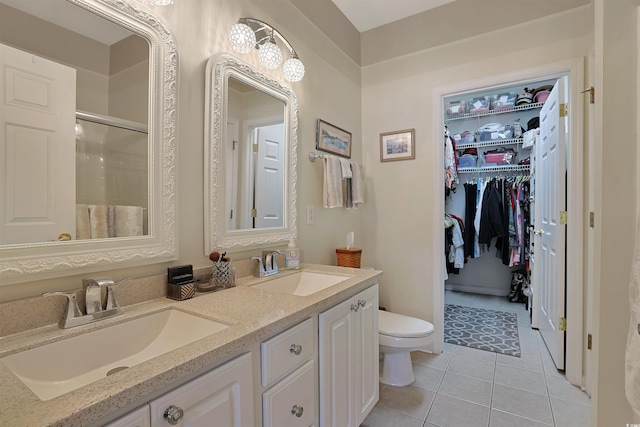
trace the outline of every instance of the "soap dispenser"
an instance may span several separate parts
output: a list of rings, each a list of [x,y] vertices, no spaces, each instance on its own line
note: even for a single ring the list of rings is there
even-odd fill
[[[296,247],[295,242],[292,237],[289,241],[287,249],[285,253],[285,269],[300,269],[300,250]]]

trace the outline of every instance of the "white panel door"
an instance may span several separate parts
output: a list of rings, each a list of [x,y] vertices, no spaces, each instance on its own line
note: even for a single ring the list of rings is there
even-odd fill
[[[566,77],[558,80],[540,113],[540,136],[536,154],[536,204],[538,208],[536,218],[537,241],[535,247],[535,254],[538,265],[539,276],[534,283],[534,299],[538,298],[539,320],[539,329],[557,368],[564,369],[565,361],[565,333],[560,326],[560,319],[565,318],[565,299],[566,295],[565,270],[565,245],[566,227],[561,220],[561,212],[566,210],[566,162],[565,158],[566,128],[566,117],[560,117],[561,105],[566,104]]]
[[[61,233],[67,233],[74,237],[76,225],[75,218],[75,172],[76,168],[75,127],[76,70],[5,45],[0,44],[0,64],[2,76],[0,91],[0,238],[0,244],[34,243],[57,239]]]
[[[258,150],[255,179],[255,207],[256,211],[255,228],[274,227],[283,227],[284,187],[284,170],[285,166],[284,157],[284,123],[257,128],[257,135]]]

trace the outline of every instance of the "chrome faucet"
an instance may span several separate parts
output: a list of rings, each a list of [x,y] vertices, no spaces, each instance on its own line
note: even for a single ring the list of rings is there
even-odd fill
[[[56,292],[49,292],[42,295],[46,297],[51,296],[63,296],[67,297],[67,303],[64,314],[58,323],[60,328],[68,328],[82,325],[103,319],[123,314],[122,308],[119,305],[115,296],[114,286],[132,279],[128,278],[115,282],[108,278],[89,278],[83,280],[83,288],[85,295],[85,314],[80,309],[77,300],[76,291]],[[106,303],[103,303],[102,294],[102,288],[106,288]]]
[[[273,275],[279,273],[279,268],[277,262],[277,255],[285,253],[279,250],[272,251],[263,251],[261,257],[256,256],[250,257],[253,259],[258,261],[258,273],[254,276],[259,277],[265,277]]]

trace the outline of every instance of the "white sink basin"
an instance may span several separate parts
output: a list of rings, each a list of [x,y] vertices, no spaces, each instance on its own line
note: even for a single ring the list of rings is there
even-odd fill
[[[290,294],[290,295],[307,296],[315,293],[346,280],[351,276],[346,276],[302,271],[304,272],[295,273],[290,275],[278,277],[259,284],[253,285],[253,287],[272,292]]]
[[[46,401],[106,377],[111,374],[146,361],[227,328],[228,326],[220,323],[173,309],[163,311],[60,341],[14,354],[0,359],[14,374],[42,400]]]

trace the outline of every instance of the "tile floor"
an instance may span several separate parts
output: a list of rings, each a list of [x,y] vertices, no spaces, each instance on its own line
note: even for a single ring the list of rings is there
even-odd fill
[[[590,425],[590,398],[578,388],[570,384],[565,378],[562,371],[557,370],[539,333],[530,327],[528,313],[522,304],[508,303],[507,298],[447,291],[444,299],[448,303],[514,312],[518,315],[519,334],[522,356],[518,358],[445,343],[444,353],[437,355],[421,352],[412,353],[415,381],[412,385],[399,388],[380,384],[380,399],[361,427],[432,427],[436,426],[471,427],[477,426],[488,427],[584,427]]]

